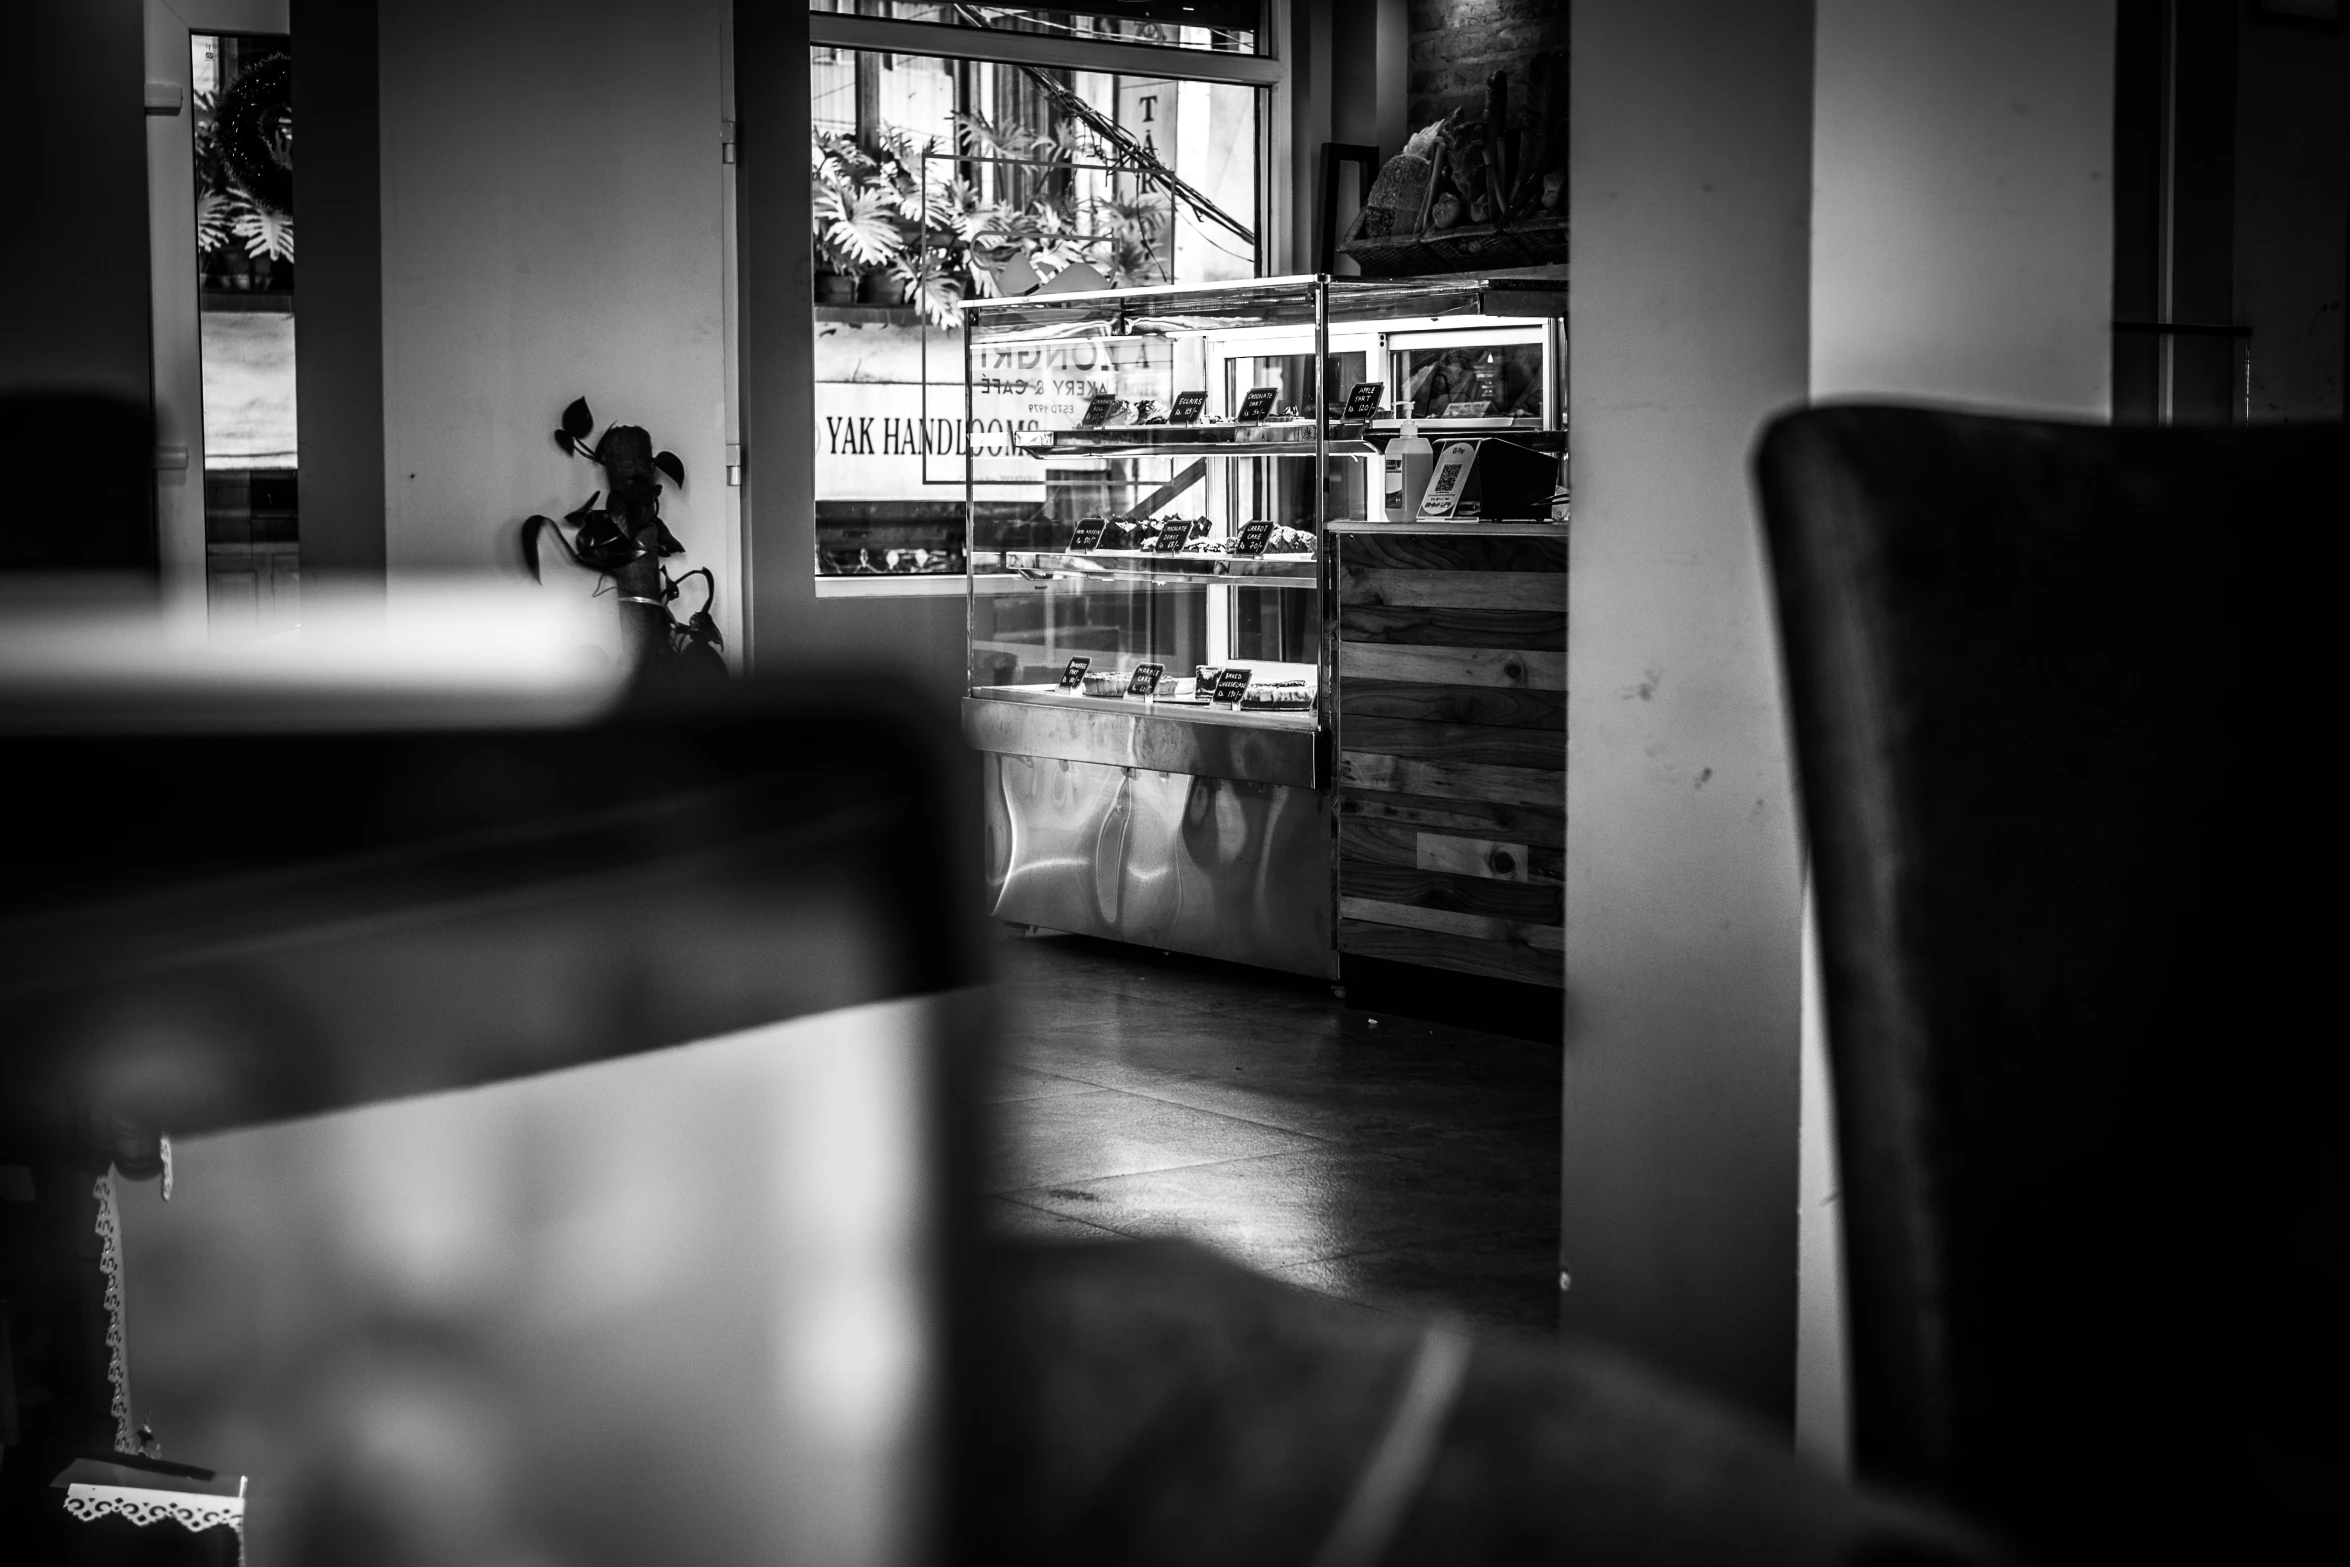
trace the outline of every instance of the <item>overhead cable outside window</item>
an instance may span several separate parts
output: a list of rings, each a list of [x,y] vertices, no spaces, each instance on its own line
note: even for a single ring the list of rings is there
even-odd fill
[[[1219,224],[1252,248],[1256,242],[1255,232],[1235,219],[1170,169],[1153,151],[1136,140],[1082,98],[1033,67],[1023,64],[1016,66],[1063,115],[1078,122],[1102,140],[1112,162],[1163,186],[1201,219]],[[973,6],[957,5],[956,11],[975,29],[999,32]]]

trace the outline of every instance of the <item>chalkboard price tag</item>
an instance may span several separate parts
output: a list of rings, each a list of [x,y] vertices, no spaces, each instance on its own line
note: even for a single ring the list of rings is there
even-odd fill
[[[1103,393],[1094,395],[1089,401],[1081,421],[1082,427],[1092,428],[1101,426],[1115,413],[1119,399],[1113,394]]]
[[[1353,386],[1347,395],[1342,415],[1343,420],[1350,422],[1368,421],[1377,414],[1385,387],[1383,382],[1367,381]]]
[[[1249,683],[1252,671],[1247,668],[1225,667],[1218,675],[1213,685],[1211,698],[1214,703],[1230,705],[1239,703]]]
[[[1086,552],[1099,548],[1106,526],[1105,518],[1088,516],[1077,523],[1068,546],[1068,552]]]
[[[1080,688],[1085,674],[1090,665],[1090,657],[1081,655],[1069,658],[1059,682],[1062,691],[1074,691]]]
[[[1261,386],[1252,389],[1247,393],[1235,417],[1235,423],[1246,424],[1262,422],[1271,411],[1279,388],[1270,386]]]
[[[1188,546],[1193,525],[1189,520],[1173,519],[1164,524],[1155,541],[1154,548],[1157,553],[1171,554],[1180,552]]]
[[[1247,523],[1240,529],[1231,553],[1236,557],[1258,557],[1263,555],[1275,525],[1273,522],[1260,520]]]
[[[1480,418],[1489,416],[1492,402],[1488,399],[1472,399],[1450,402],[1445,405],[1443,418]]]
[[[1170,425],[1189,425],[1197,423],[1205,404],[1207,394],[1203,391],[1185,391],[1176,397],[1167,418]]]
[[[1127,692],[1128,696],[1148,698],[1154,695],[1164,669],[1163,663],[1144,663],[1137,666],[1131,676]]]

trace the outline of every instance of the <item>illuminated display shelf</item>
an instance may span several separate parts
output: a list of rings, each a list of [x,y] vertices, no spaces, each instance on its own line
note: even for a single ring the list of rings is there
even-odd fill
[[[1557,277],[1380,281],[1305,277],[968,301],[964,307],[966,423],[1003,434],[963,450],[969,563],[963,734],[982,762],[988,912],[996,919],[1325,976],[1336,975],[1341,757],[1443,725],[1339,702],[1339,641],[1378,642],[1406,688],[1427,667],[1507,680],[1507,648],[1419,646],[1460,618],[1457,595],[1524,590],[1488,582],[1473,562],[1517,525],[1459,522],[1436,530],[1472,540],[1459,570],[1341,577],[1334,551],[1382,501],[1385,451],[1407,414],[1433,448],[1482,437],[1475,482],[1445,493],[1466,505],[1550,506],[1555,484],[1532,454],[1563,457],[1564,283]],[[1199,700],[1197,672],[1208,668],[1306,691],[1310,706],[1254,709]],[[1169,696],[1089,695],[1067,683],[1076,671],[1120,691],[1155,667]],[[1069,547],[1082,539],[1150,540],[1180,522],[1188,549]],[[1303,544],[1311,553],[1234,554],[1239,545]],[[1117,423],[1167,410],[1195,423]]]

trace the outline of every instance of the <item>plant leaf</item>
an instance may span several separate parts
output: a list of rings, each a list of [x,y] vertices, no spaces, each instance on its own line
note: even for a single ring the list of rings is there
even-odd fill
[[[707,611],[697,611],[688,619],[686,633],[690,640],[697,643],[704,643],[723,648],[723,637],[713,618]]]
[[[552,520],[544,515],[534,514],[524,522],[521,534],[521,551],[524,562],[534,581],[542,581],[538,555],[538,537],[541,531],[554,526]]]
[[[603,493],[599,490],[593,493],[583,505],[567,515],[564,520],[576,527],[583,527],[593,517],[605,515],[597,510],[597,503]]]
[[[714,645],[708,642],[689,638],[688,642],[676,655],[680,667],[697,675],[725,677],[728,673],[723,659]]]
[[[553,434],[553,438],[557,445],[568,455],[576,455],[574,439],[567,430],[557,429]]]
[[[845,255],[864,265],[880,265],[903,253],[906,244],[894,213],[892,196],[879,188],[860,189],[844,218],[830,224],[826,240]]]
[[[683,488],[685,484],[685,474],[682,462],[674,453],[665,450],[655,454],[652,460],[655,467],[670,478],[678,487]]]
[[[292,261],[295,257],[294,221],[291,215],[265,204],[239,187],[233,187],[238,213],[231,225],[232,232],[244,241],[248,256],[276,261]]]
[[[663,558],[684,552],[684,547],[668,529],[665,523],[656,517],[647,528],[640,530],[639,537],[641,542],[648,534],[652,545]]]
[[[576,552],[583,563],[602,571],[610,571],[642,557],[647,551],[633,539],[607,513],[599,512],[589,517],[580,527],[575,546]]]
[[[562,428],[576,440],[583,440],[593,428],[594,420],[586,400],[582,397],[576,399],[564,410],[561,420]]]
[[[233,202],[219,190],[207,189],[200,195],[196,212],[196,233],[199,253],[209,254],[223,248],[230,238]]]

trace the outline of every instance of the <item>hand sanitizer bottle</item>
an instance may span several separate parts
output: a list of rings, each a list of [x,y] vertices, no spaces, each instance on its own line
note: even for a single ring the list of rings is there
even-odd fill
[[[1415,518],[1434,463],[1433,445],[1418,435],[1416,421],[1407,414],[1403,418],[1400,434],[1389,442],[1384,455],[1383,511],[1385,519],[1391,522],[1408,522]]]

